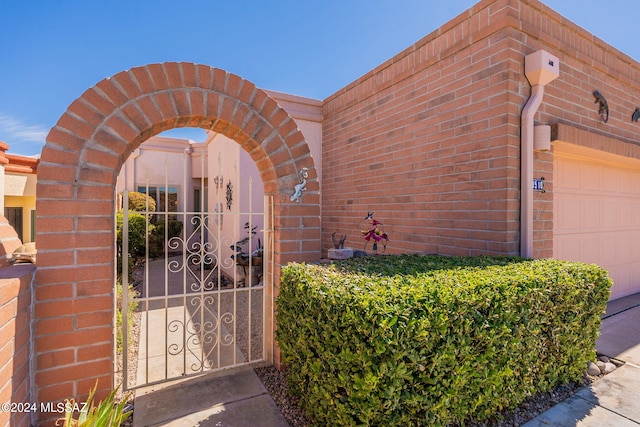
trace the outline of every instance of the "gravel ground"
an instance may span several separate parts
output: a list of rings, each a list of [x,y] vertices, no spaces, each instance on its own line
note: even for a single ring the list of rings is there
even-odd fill
[[[260,367],[254,370],[282,413],[287,420],[291,427],[303,427],[310,426],[311,422],[306,416],[303,410],[298,405],[298,399],[294,396],[290,396],[286,378],[286,372],[283,370],[279,370],[272,366]]]
[[[544,412],[553,406],[561,402],[575,393],[585,386],[595,381],[601,377],[597,377],[586,375],[580,383],[572,383],[558,386],[546,393],[542,393],[529,397],[519,406],[513,410],[500,412],[494,419],[481,422],[470,420],[464,425],[472,427],[515,427],[520,426]],[[291,426],[296,427],[305,427],[313,425],[307,417],[304,412],[298,405],[298,399],[289,395],[285,371],[279,371],[273,366],[254,369],[258,376]]]

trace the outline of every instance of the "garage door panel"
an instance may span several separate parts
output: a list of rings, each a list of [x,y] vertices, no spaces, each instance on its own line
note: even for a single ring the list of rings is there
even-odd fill
[[[585,197],[582,202],[582,217],[581,226],[588,228],[597,228],[601,222],[601,205],[600,201],[596,198],[592,197]]]
[[[630,284],[632,279],[632,275],[630,270],[624,266],[616,266],[608,269],[609,273],[609,276],[613,282],[615,287],[615,291],[616,295],[627,295],[632,293],[632,287]],[[613,295],[613,288],[612,293]]]
[[[601,207],[601,212],[602,216],[599,223],[594,226],[598,227],[609,227],[614,228],[620,225],[619,213],[621,210],[619,205],[614,198],[607,198],[606,200],[602,200]]]
[[[634,204],[632,219],[633,219],[633,225],[636,227],[640,227],[640,201],[639,201]]]
[[[592,191],[590,190],[600,191],[602,184],[600,175],[601,173],[601,168],[597,167],[593,168],[587,168],[583,163],[578,163],[577,167],[580,172],[580,179],[579,188],[583,191],[587,190]]]
[[[570,194],[568,194],[558,202],[558,209],[554,210],[554,223],[558,224],[558,228],[564,232],[569,232],[580,229],[579,218],[580,218],[581,206],[578,200]]]
[[[572,162],[564,165],[556,171],[554,171],[554,175],[556,178],[556,180],[562,182],[563,187],[562,188],[567,191],[576,190],[580,190],[582,181],[581,176],[580,164]]]
[[[625,161],[622,168],[597,158],[576,157],[575,152],[573,157],[560,155],[554,156],[554,258],[598,264],[607,269],[615,284],[612,290],[612,299],[635,293],[640,291],[640,160],[634,168],[634,162]]]
[[[578,241],[580,245],[580,249],[576,257],[574,257],[573,261],[583,261],[589,263],[596,263],[600,261],[599,237],[595,236],[589,236],[587,237],[579,238]]]
[[[636,193],[636,189],[633,183],[635,180],[640,179],[640,174],[631,174],[627,177],[618,175],[619,177],[618,182],[617,191],[623,194],[628,194],[626,195],[632,196]]]
[[[606,237],[601,237],[597,243],[599,251],[599,255],[596,262],[599,262],[608,265],[612,265],[616,263],[617,255],[616,245],[616,241],[614,236],[610,237],[608,236]]]
[[[617,193],[619,190],[619,181],[621,180],[618,174],[616,174],[614,168],[600,166],[598,167],[599,171],[598,177],[600,185],[599,187],[600,191],[605,192]],[[589,169],[586,166],[585,169]]]
[[[634,210],[634,204],[628,200],[624,200],[619,203],[617,211],[617,219],[618,217],[617,223],[622,227],[632,227],[634,224],[633,212]]]
[[[626,233],[623,233],[614,240],[614,251],[616,259],[622,259],[626,261],[631,261],[633,257],[633,241],[632,237]],[[635,236],[636,239],[639,236]]]

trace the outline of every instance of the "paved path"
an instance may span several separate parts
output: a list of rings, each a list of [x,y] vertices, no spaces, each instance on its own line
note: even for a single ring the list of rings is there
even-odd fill
[[[137,385],[163,381],[169,378],[181,378],[173,381],[137,389],[135,395],[134,426],[219,427],[288,426],[287,422],[253,370],[247,367],[223,370],[246,362],[248,355],[254,360],[262,359],[262,287],[240,288],[234,293],[227,291],[208,291],[201,294],[184,285],[183,273],[167,273],[164,260],[150,262],[148,286],[144,287],[143,296],[161,297],[147,302],[141,317],[137,367]],[[182,375],[197,374],[211,369],[221,369],[221,371],[183,379]],[[204,274],[216,274],[212,270]],[[250,306],[254,316],[249,315]]]
[[[547,411],[524,425],[524,427],[546,427],[551,426],[566,427],[638,427],[640,423],[640,293],[633,296],[610,302],[601,327],[600,336],[596,344],[597,351],[611,358],[627,362],[615,371],[580,391],[570,398]]]
[[[151,387],[137,391],[135,400],[134,427],[154,427],[158,426],[169,427],[189,427],[193,426],[206,427],[253,427],[257,426],[272,427],[288,427],[289,425],[253,370],[249,369],[237,372],[232,375],[218,376],[210,374],[197,379],[187,380],[168,386]]]

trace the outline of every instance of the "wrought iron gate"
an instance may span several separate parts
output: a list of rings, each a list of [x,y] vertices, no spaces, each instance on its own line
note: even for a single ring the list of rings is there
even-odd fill
[[[182,210],[177,212],[178,200],[170,191],[169,181],[163,187],[146,184],[138,189],[150,196],[155,190],[156,210],[148,198],[142,211],[130,211],[127,191],[122,196],[121,283],[132,283],[133,292],[122,292],[121,307],[132,307],[133,311],[122,309],[122,344],[123,389],[128,390],[211,371],[222,370],[260,362],[266,360],[266,344],[271,328],[265,324],[266,295],[264,291],[271,261],[273,216],[271,198],[265,197],[262,209],[254,209],[252,201],[252,177],[247,179],[248,204],[243,212],[224,191],[219,191],[212,210],[206,208],[206,183],[203,178],[191,210],[187,210],[187,191],[190,177],[184,177]],[[234,184],[230,179],[225,185],[216,178],[211,184],[230,190]],[[131,240],[140,236],[140,228],[144,228],[144,247],[141,252],[141,242]],[[127,379],[132,370],[136,371],[135,378]]]

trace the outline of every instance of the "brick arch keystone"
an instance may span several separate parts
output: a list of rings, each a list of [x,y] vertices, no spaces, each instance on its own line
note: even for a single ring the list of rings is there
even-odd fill
[[[115,182],[121,167],[133,150],[151,136],[175,127],[197,127],[218,132],[236,141],[255,161],[260,172],[266,194],[274,196],[275,228],[275,284],[282,264],[296,260],[316,260],[320,257],[319,186],[315,166],[305,139],[288,113],[271,97],[252,83],[226,71],[199,64],[171,62],[137,67],[106,78],[87,90],[71,104],[48,134],[38,170],[37,199],[37,232],[38,264],[35,281],[35,346],[36,368],[35,381],[38,401],[59,401],[68,397],[80,398],[99,379],[99,395],[104,395],[112,386],[113,356],[113,315]],[[300,170],[306,167],[309,172],[306,192],[301,203],[290,202],[290,198]],[[301,242],[296,251],[291,250],[293,242]],[[278,364],[278,351],[271,346]],[[277,294],[277,289],[267,289],[269,293]]]

